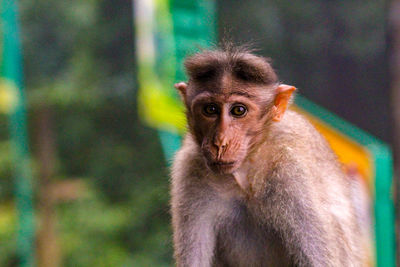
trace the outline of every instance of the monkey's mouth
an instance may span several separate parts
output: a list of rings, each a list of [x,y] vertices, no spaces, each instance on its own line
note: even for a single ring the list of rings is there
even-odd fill
[[[220,173],[229,173],[233,171],[236,166],[236,161],[212,161],[207,165],[214,171]]]
[[[213,165],[222,166],[228,166],[232,165],[232,167],[235,163],[235,161],[223,162],[225,161],[216,161],[212,162]]]

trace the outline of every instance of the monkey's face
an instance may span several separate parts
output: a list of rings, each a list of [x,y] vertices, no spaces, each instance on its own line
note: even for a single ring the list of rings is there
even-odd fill
[[[262,119],[264,115],[261,108],[256,95],[251,95],[246,91],[235,91],[230,90],[227,92],[216,92],[204,91],[196,95],[188,108],[190,112],[188,118],[191,131],[202,150],[207,166],[213,171],[219,173],[231,173],[241,166],[247,155],[251,145],[255,140],[265,121]]]
[[[288,86],[278,86],[278,79],[268,60],[245,51],[231,51],[225,52],[216,50],[200,53],[194,55],[185,60],[185,67],[189,77],[189,84],[183,82],[175,84],[186,107],[189,128],[202,151],[208,167],[212,170],[219,173],[232,173],[240,167],[254,146],[263,136],[262,131],[270,120],[279,121],[286,108],[291,94],[296,88]]]

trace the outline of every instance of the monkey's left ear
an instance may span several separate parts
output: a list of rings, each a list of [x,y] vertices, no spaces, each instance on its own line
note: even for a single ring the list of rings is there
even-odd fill
[[[182,101],[184,101],[185,103],[186,98],[187,84],[184,82],[178,82],[180,83],[176,83],[174,86],[178,91],[182,99]]]
[[[287,108],[292,94],[292,93],[297,89],[293,86],[288,85],[282,84],[278,86],[277,90],[277,94],[274,101],[274,112],[272,120],[275,121],[279,121],[282,119],[283,115]]]

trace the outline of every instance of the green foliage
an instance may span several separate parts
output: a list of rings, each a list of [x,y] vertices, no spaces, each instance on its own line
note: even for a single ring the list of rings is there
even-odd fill
[[[169,230],[166,222],[160,219],[165,214],[162,209],[166,207],[162,203],[158,203],[161,208],[152,206],[159,201],[159,193],[166,195],[163,191],[155,190],[148,195],[142,195],[142,200],[134,197],[131,201],[126,200],[118,205],[104,202],[104,197],[96,190],[90,188],[80,200],[67,203],[59,206],[58,213],[60,220],[58,230],[61,234],[62,248],[65,260],[65,266],[87,266],[91,265],[100,266],[165,266],[170,261]]]
[[[16,249],[15,235],[16,231],[16,219],[14,207],[10,202],[4,202],[0,207],[0,242],[1,240],[0,247],[0,262],[1,266],[8,266],[4,263],[13,263],[16,259],[15,251]]]
[[[50,130],[54,132],[56,147],[54,180],[83,178],[88,187],[83,196],[76,200],[57,204],[57,232],[61,249],[63,266],[170,266],[172,255],[168,200],[168,176],[157,133],[141,124],[137,116],[132,9],[130,1],[118,0],[111,2],[103,0],[50,2],[45,0],[20,0],[22,34],[31,145],[36,185],[41,180],[37,155],[39,150],[37,117],[44,108],[51,114]],[[12,200],[12,184],[10,150],[5,126],[0,143],[0,200]],[[11,228],[4,233],[0,232],[0,266],[12,265],[15,236],[15,229]],[[5,117],[0,117],[1,127],[6,123]]]

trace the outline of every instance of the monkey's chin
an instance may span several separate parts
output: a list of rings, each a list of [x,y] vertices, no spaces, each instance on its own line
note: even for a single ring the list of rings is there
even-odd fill
[[[216,161],[209,161],[208,160],[207,165],[213,172],[220,174],[230,174],[234,172],[239,166],[239,164],[235,161],[228,162]]]

